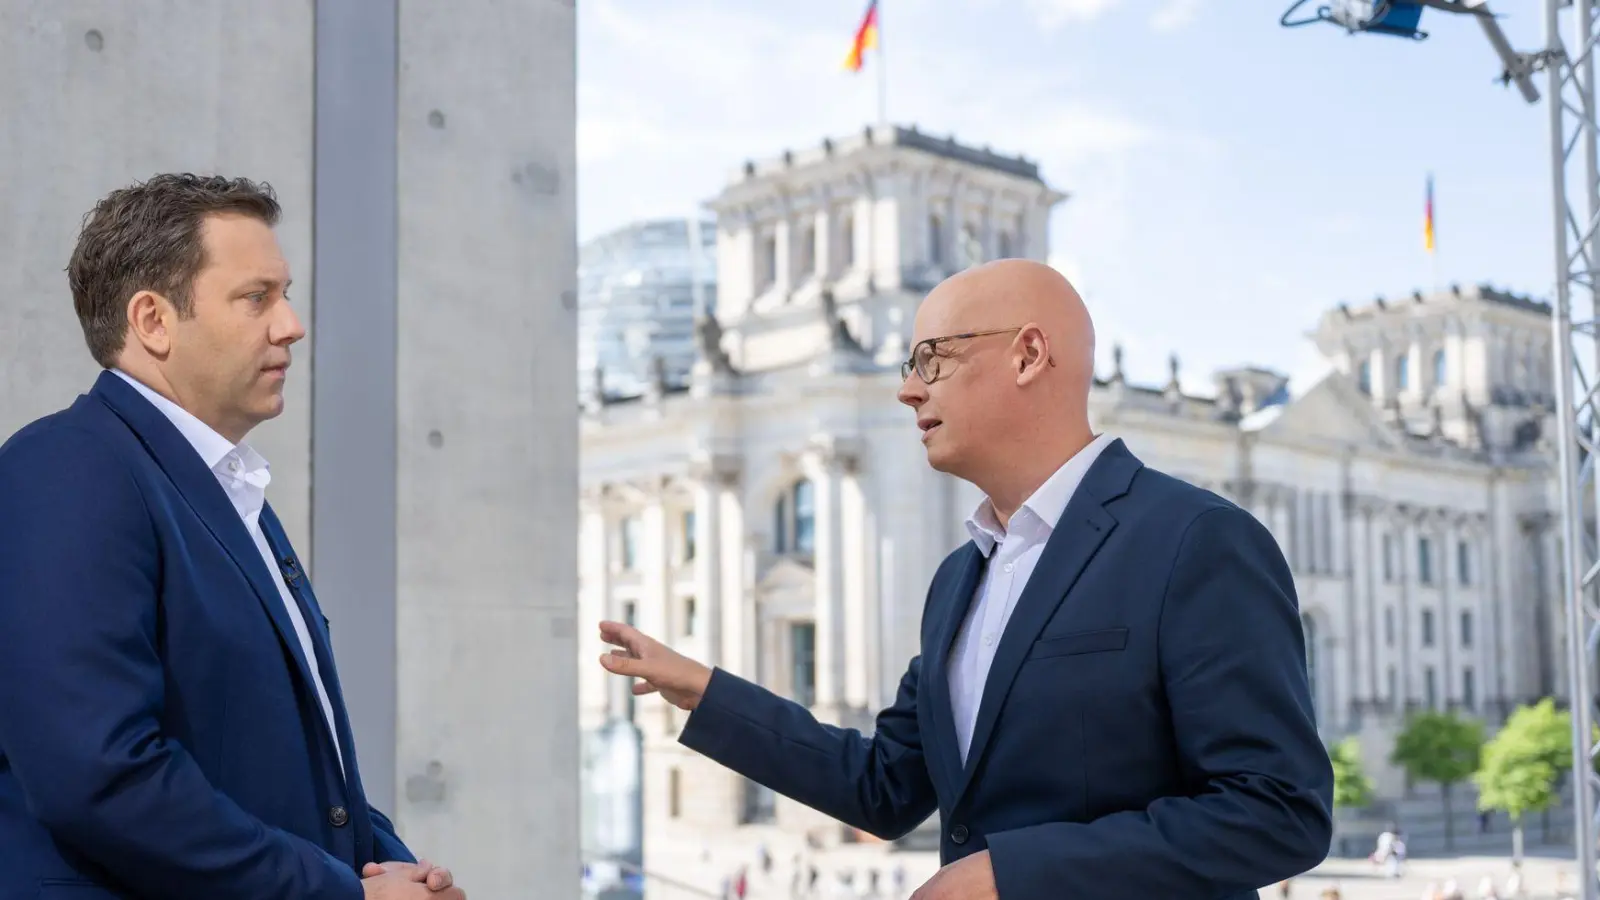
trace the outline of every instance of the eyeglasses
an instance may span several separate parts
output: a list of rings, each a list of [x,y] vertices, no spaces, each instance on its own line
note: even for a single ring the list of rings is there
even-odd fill
[[[954,341],[993,335],[1017,332],[1021,330],[1021,326],[1007,328],[956,334],[926,339],[920,342],[914,347],[910,356],[901,366],[902,380],[908,379],[913,370],[925,384],[930,384],[938,380],[940,372],[938,349],[939,345]]]

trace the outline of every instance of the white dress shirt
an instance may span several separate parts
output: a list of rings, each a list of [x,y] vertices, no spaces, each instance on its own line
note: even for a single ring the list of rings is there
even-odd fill
[[[339,745],[332,705],[322,681],[310,634],[298,604],[289,590],[258,520],[265,501],[265,491],[270,481],[269,465],[263,457],[247,444],[235,445],[187,411],[121,370],[112,369],[165,415],[193,447],[205,464],[215,475],[253,540],[284,604],[313,678],[343,772],[342,750]]]
[[[1113,438],[1102,433],[1066,462],[1010,517],[1009,527],[1001,525],[988,497],[964,523],[977,548],[989,561],[951,653],[948,671],[952,709],[962,761],[966,761],[984,689],[1000,638],[1047,542],[1088,469]]]

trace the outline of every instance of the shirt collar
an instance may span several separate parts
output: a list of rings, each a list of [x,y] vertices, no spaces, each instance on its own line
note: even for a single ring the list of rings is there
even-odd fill
[[[1011,518],[1009,531],[1024,537],[1035,536],[1042,540],[1051,534],[1093,463],[1113,439],[1109,434],[1100,434],[1059,468],[1028,498]],[[987,558],[1008,533],[1008,529],[1001,525],[989,498],[985,497],[965,523],[968,532],[980,552]]]
[[[267,472],[268,462],[246,443],[236,445],[180,406],[120,369],[111,370],[122,378],[167,417],[192,446],[208,468],[215,471],[232,455],[240,465],[238,469],[229,469],[229,475],[250,480],[261,480],[260,476],[250,479],[245,476]]]

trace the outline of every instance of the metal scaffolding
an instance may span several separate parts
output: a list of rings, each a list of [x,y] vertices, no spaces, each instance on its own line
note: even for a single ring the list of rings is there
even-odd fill
[[[1502,62],[1501,84],[1515,85],[1529,104],[1540,100],[1533,76],[1541,71],[1546,77],[1555,268],[1551,323],[1560,504],[1563,600],[1565,605],[1573,754],[1574,839],[1582,900],[1600,900],[1600,874],[1596,867],[1595,831],[1600,825],[1600,778],[1595,775],[1593,761],[1600,748],[1593,740],[1597,698],[1592,663],[1600,643],[1600,611],[1594,586],[1600,578],[1600,541],[1587,499],[1600,511],[1600,478],[1596,478],[1596,450],[1600,445],[1600,309],[1596,287],[1600,274],[1600,131],[1596,118],[1595,61],[1597,0],[1544,0],[1546,46],[1532,53],[1514,52],[1484,0],[1342,0],[1319,8],[1311,17],[1290,21],[1306,0],[1298,0],[1280,20],[1287,28],[1324,21],[1354,32],[1371,32],[1421,40],[1428,35],[1416,27],[1425,8],[1475,17]]]

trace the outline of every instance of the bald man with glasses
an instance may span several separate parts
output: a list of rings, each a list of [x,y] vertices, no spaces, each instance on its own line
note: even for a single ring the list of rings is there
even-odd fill
[[[1005,259],[955,275],[929,294],[919,309],[899,400],[914,410],[930,466],[975,484],[986,497],[965,523],[971,539],[947,557],[933,576],[922,619],[920,649],[871,735],[819,723],[808,710],[741,678],[682,656],[623,623],[601,622],[601,637],[615,647],[600,664],[690,713],[679,742],[757,782],[863,831],[892,840],[940,812],[942,868],[912,900],[1119,900],[1136,897],[1244,900],[1323,861],[1331,843],[1333,770],[1314,723],[1298,604],[1291,574],[1273,537],[1257,520],[1227,500],[1147,467],[1117,438],[1092,433],[1087,412],[1094,357],[1094,328],[1080,297],[1059,273],[1038,263]]]

